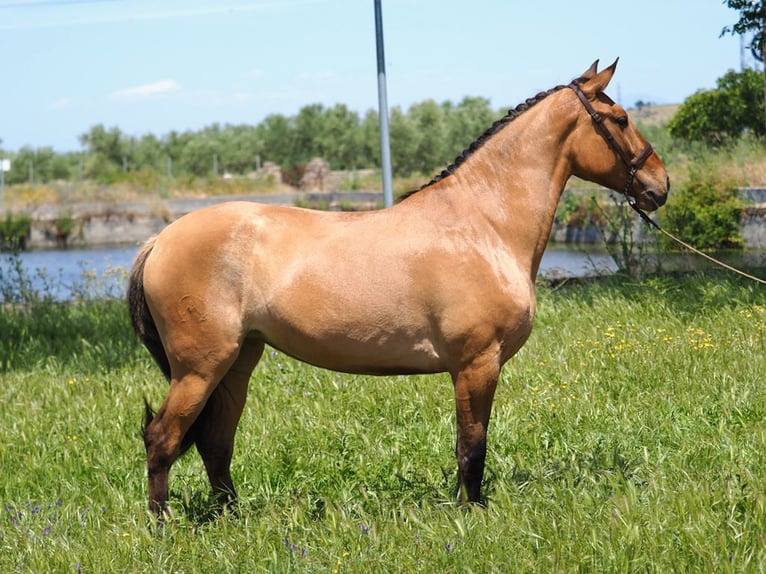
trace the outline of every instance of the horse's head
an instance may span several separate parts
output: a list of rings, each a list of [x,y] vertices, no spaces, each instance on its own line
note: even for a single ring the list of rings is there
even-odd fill
[[[629,118],[627,112],[603,92],[613,76],[617,63],[617,59],[612,65],[598,72],[597,61],[579,78],[569,85],[576,109],[579,114],[575,130],[576,142],[573,148],[573,173],[577,176],[624,193],[641,209],[652,211],[665,204],[670,186],[668,175],[662,161]]]

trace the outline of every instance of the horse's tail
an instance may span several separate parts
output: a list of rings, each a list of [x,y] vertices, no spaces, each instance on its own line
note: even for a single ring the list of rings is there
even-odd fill
[[[169,381],[171,374],[169,361],[161,340],[154,320],[147,305],[144,291],[143,278],[145,263],[154,246],[156,237],[152,237],[144,243],[137,255],[130,273],[127,295],[129,310],[133,329],[157,363],[165,376]]]

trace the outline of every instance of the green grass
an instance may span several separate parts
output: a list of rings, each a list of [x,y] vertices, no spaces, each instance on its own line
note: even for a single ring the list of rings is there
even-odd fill
[[[451,385],[447,376],[372,378],[316,370],[269,351],[255,372],[238,436],[233,471],[241,499],[235,508],[219,516],[210,515],[203,466],[193,451],[176,464],[171,475],[171,502],[175,515],[161,530],[153,526],[146,510],[145,463],[140,431],[143,397],[159,405],[166,385],[147,355],[132,339],[125,310],[119,302],[93,301],[64,306],[7,307],[0,310],[0,470],[0,572],[764,572],[766,561],[766,292],[756,285],[718,274],[683,278],[617,279],[539,291],[538,316],[530,341],[506,367],[495,399],[485,480],[486,510],[455,506],[454,418]]]

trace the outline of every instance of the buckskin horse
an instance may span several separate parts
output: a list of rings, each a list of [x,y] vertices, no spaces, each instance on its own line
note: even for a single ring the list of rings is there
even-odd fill
[[[223,504],[236,497],[230,473],[235,432],[245,403],[248,382],[266,344],[306,363],[346,373],[380,375],[448,372],[451,376],[456,404],[459,501],[479,503],[492,401],[502,366],[522,347],[532,330],[535,307],[535,279],[563,189],[571,175],[623,192],[636,207],[650,211],[664,204],[670,185],[664,164],[630,120],[625,110],[604,93],[618,62],[600,71],[596,61],[580,78],[532,97],[502,117],[431,181],[388,208],[364,212],[327,212],[246,202],[228,202],[181,216],[141,247],[129,276],[128,297],[133,327],[170,382],[167,396],[155,415],[147,403],[144,440],[147,456],[149,507],[159,515],[167,509],[169,468],[194,443],[204,462],[214,496]]]

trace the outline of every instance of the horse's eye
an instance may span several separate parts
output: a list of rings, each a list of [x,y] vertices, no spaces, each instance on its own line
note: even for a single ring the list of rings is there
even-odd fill
[[[626,116],[621,116],[616,118],[615,117],[615,121],[619,127],[623,129],[627,127],[628,125],[628,117]]]

